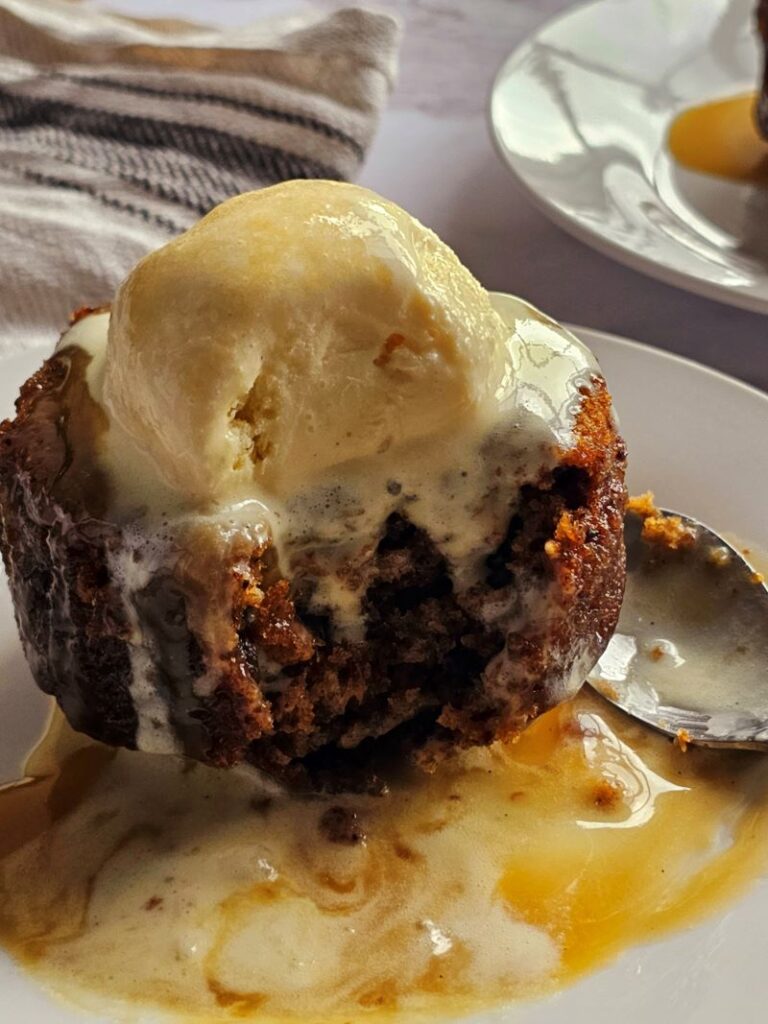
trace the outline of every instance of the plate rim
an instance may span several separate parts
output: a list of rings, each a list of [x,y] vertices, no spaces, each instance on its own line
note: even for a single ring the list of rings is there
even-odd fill
[[[659,356],[686,369],[701,372],[716,380],[723,381],[730,385],[735,385],[746,393],[762,402],[768,403],[768,392],[737,377],[698,361],[664,349],[652,344],[604,330],[562,320],[561,326],[580,338],[582,332],[588,336],[584,342],[589,348],[589,336],[632,350],[639,350],[644,353],[649,351],[655,356]]]
[[[496,70],[491,83],[485,108],[486,123],[495,152],[529,202],[553,223],[572,237],[606,257],[669,286],[678,288],[704,298],[764,316],[768,315],[768,296],[762,298],[729,286],[707,281],[689,272],[666,266],[592,230],[565,213],[544,193],[538,191],[529,184],[502,140],[494,111],[501,91],[501,83],[513,63],[543,32],[580,14],[588,9],[609,6],[612,0],[587,0],[576,4],[543,22],[514,47]]]

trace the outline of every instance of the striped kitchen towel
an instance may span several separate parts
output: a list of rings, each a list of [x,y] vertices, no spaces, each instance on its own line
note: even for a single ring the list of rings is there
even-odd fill
[[[296,15],[223,31],[177,21],[141,21],[125,18],[73,0],[0,0],[0,353],[23,346],[50,343],[74,306],[108,301],[121,277],[143,253],[161,244],[228,196],[292,177],[352,178],[362,162],[394,78],[399,29],[392,17],[352,7],[327,15]]]

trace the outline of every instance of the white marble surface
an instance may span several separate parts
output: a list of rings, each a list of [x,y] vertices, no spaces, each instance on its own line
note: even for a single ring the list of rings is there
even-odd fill
[[[372,6],[399,12],[405,23],[400,80],[360,181],[402,204],[446,239],[488,288],[517,292],[558,318],[622,334],[682,354],[768,389],[768,318],[694,296],[626,269],[569,237],[528,204],[495,153],[486,124],[487,95],[496,68],[521,39],[543,21],[572,5],[572,0],[381,0]],[[325,9],[344,5],[332,0],[111,0],[105,5],[130,14],[152,16],[176,14],[203,21],[234,24],[260,17],[315,7]]]

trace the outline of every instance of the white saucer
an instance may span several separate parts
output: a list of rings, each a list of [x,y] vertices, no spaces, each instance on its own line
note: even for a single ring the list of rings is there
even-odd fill
[[[586,243],[640,271],[699,294],[758,312],[768,312],[768,189],[739,184],[685,170],[672,161],[666,146],[667,127],[680,110],[716,97],[727,97],[755,88],[758,80],[758,43],[754,25],[754,0],[599,0],[574,9],[540,29],[511,55],[497,75],[490,102],[491,128],[500,153],[532,199],[557,224]]]
[[[663,504],[684,509],[722,530],[734,532],[768,550],[768,446],[754,442],[768,435],[768,395],[693,363],[645,346],[577,327],[573,330],[596,352],[613,393],[630,454],[630,489],[636,491],[652,487]],[[724,913],[652,945],[630,948],[616,961],[549,1000],[473,1016],[471,1024],[613,1024],[647,1024],[651,1021],[680,1024],[718,1024],[731,1019],[751,1024],[765,1017],[766,931],[768,916],[768,879]],[[0,784],[18,777],[20,756],[44,724],[47,702],[34,688],[20,649],[7,590],[0,571]],[[84,1016],[49,997],[0,951],[0,1020],[22,1024],[85,1024],[117,1018]],[[40,351],[0,361],[0,417],[10,413],[19,383],[42,361]]]

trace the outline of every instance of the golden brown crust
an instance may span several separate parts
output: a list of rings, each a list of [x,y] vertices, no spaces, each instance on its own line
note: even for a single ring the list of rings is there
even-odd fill
[[[18,627],[32,671],[41,689],[54,696],[77,727],[106,742],[129,747],[134,746],[138,719],[129,692],[131,669],[126,639],[130,632],[118,596],[111,585],[106,555],[120,543],[119,531],[100,519],[108,494],[108,482],[95,466],[90,445],[100,428],[99,411],[82,386],[82,371],[87,357],[66,350],[49,359],[21,388],[15,420],[0,422],[0,547],[11,589]],[[68,437],[69,411],[76,404],[94,430],[88,439]]]

